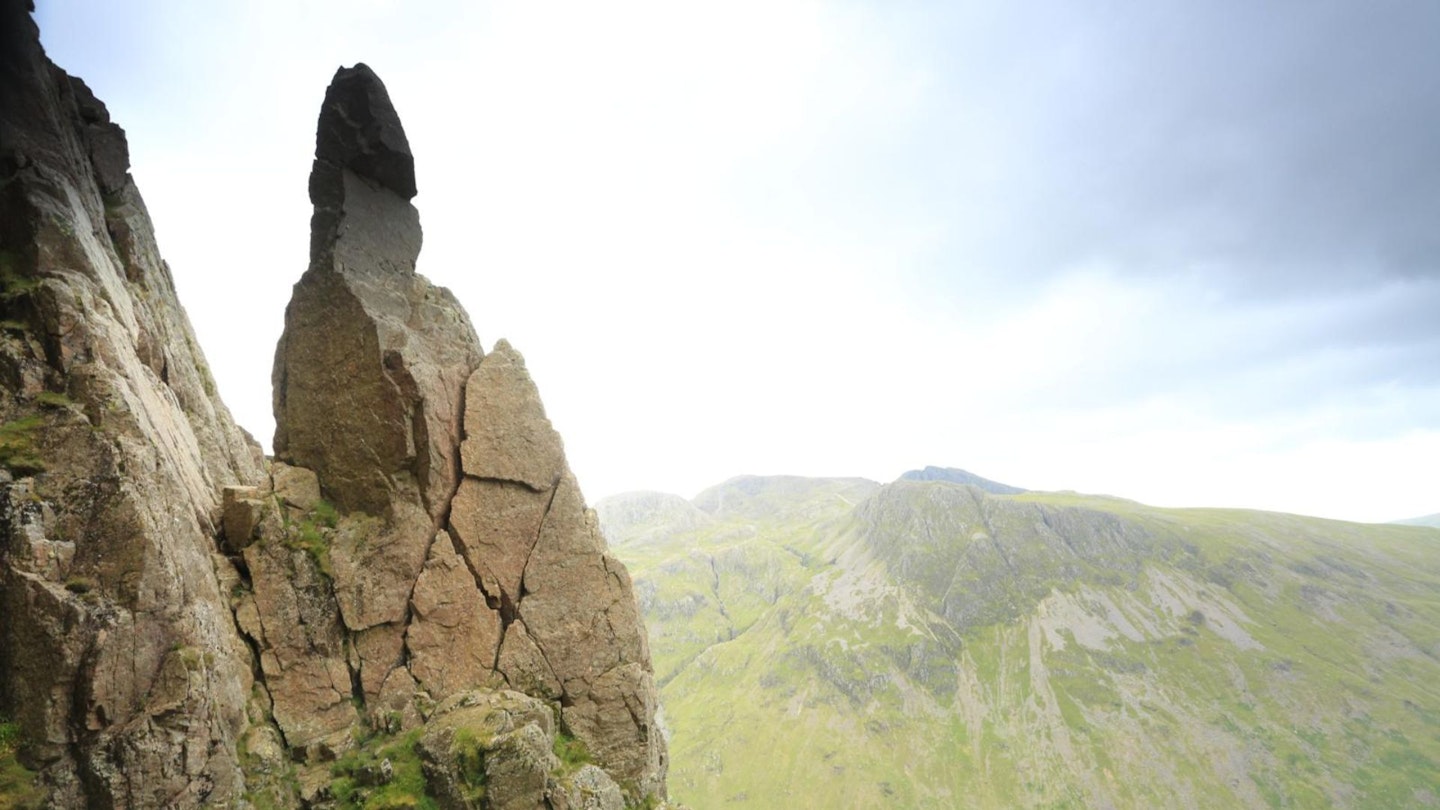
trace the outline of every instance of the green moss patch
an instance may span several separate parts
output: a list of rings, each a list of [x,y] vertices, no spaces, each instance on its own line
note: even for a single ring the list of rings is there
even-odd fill
[[[416,808],[420,810],[438,810],[438,805],[426,793],[426,781],[416,747],[421,731],[416,730],[400,737],[378,737],[347,753],[332,765],[331,772],[334,778],[329,788],[338,808],[363,808],[367,810],[383,810],[389,808]],[[388,770],[388,779],[380,775]]]
[[[18,762],[17,756],[21,743],[21,732],[18,724],[0,718],[0,810],[29,810],[42,807],[43,792],[35,783],[35,774]]]
[[[289,548],[305,551],[314,559],[319,570],[325,577],[333,579],[334,573],[330,555],[330,535],[339,523],[339,514],[331,504],[323,500],[296,522],[287,521],[284,543]],[[284,515],[284,508],[282,504],[281,509]]]
[[[557,734],[553,746],[553,752],[560,761],[564,771],[573,771],[594,761],[584,742],[562,732]]]
[[[43,407],[47,408],[58,409],[67,408],[75,404],[65,393],[46,391],[36,395],[36,402]]]
[[[45,470],[45,465],[34,446],[39,431],[45,422],[41,416],[30,416],[0,425],[0,465],[17,475],[23,476],[37,474]]]
[[[463,728],[456,731],[451,750],[456,760],[463,786],[465,800],[479,807],[484,798],[486,786],[484,746],[470,729]]]

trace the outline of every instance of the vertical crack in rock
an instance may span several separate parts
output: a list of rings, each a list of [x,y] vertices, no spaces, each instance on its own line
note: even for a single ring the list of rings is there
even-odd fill
[[[463,385],[483,355],[468,317],[448,290],[435,287],[414,271],[422,240],[418,214],[409,201],[415,194],[414,164],[403,128],[381,80],[361,64],[337,71],[322,106],[309,190],[314,207],[310,266],[293,291],[272,377],[277,426],[274,443],[277,459],[316,471],[326,496],[341,509],[384,516],[397,499],[414,500],[434,520],[445,510],[454,487]]]
[[[526,551],[521,570],[527,570],[534,555],[535,549],[539,546],[544,527],[554,507],[556,497],[561,487],[557,484],[550,491],[548,500],[539,526]],[[515,598],[514,609],[518,611],[520,603],[523,599],[525,591],[523,577]]]
[[[619,781],[636,785],[640,795],[664,792],[664,739],[650,731],[656,698],[643,626],[628,575],[607,557],[598,526],[565,462],[563,444],[545,414],[539,393],[518,351],[500,340],[471,376],[466,391],[462,467],[465,477],[456,496],[450,523],[462,541],[465,554],[486,583],[494,582],[513,601],[514,617],[508,621],[494,666],[512,686],[560,701],[563,720]],[[649,719],[637,724],[626,706],[628,700],[652,707]]]

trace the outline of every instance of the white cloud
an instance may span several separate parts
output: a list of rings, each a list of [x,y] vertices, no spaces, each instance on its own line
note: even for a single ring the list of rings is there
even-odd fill
[[[89,80],[130,135],[135,172],[222,392],[243,425],[269,439],[269,366],[290,290],[309,252],[306,185],[319,101],[336,66],[366,60],[385,80],[415,149],[425,243],[420,270],[457,293],[486,343],[508,336],[526,356],[590,496],[646,486],[689,494],[736,473],[859,474],[884,480],[924,464],[958,465],[1022,486],[1102,491],[1162,503],[1241,505],[1375,519],[1436,511],[1439,390],[1429,323],[1440,285],[1351,266],[1345,283],[1251,296],[1224,252],[1170,257],[1176,247],[1253,237],[1269,220],[1244,219],[1280,198],[1244,199],[1201,167],[1236,168],[1225,150],[1264,155],[1264,130],[1204,129],[1162,156],[1152,145],[1177,123],[1155,100],[1174,77],[1128,77],[1107,25],[1061,13],[1037,28],[996,7],[953,10],[828,3],[426,3],[304,1],[228,6],[79,2],[49,13],[43,34],[55,59]],[[1222,74],[1191,83],[1211,99],[1234,80]],[[1288,180],[1281,168],[1243,187],[1268,193]],[[1190,169],[1156,163],[1204,146]],[[1282,240],[1266,248],[1282,258],[1308,253]]]

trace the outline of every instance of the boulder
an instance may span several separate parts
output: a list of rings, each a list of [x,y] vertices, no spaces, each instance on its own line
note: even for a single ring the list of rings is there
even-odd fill
[[[270,474],[273,494],[285,505],[301,514],[314,510],[322,499],[318,477],[313,470],[289,465],[275,460],[271,465]]]
[[[549,707],[539,700],[511,691],[462,693],[438,706],[417,746],[424,766],[428,790],[445,810],[466,810],[482,808],[497,810],[544,810],[548,787],[561,764],[552,751],[555,731]]]
[[[226,486],[222,492],[222,522],[227,548],[234,553],[239,553],[252,541],[263,516],[265,505],[259,496],[259,488],[251,486]]]

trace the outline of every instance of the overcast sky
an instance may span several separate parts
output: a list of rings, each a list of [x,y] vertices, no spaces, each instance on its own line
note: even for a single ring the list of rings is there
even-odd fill
[[[37,0],[42,39],[55,62],[88,82],[129,135],[134,173],[223,396],[241,423],[269,445],[271,363],[290,289],[308,262],[308,177],[319,105],[335,68],[364,60],[385,80],[415,152],[425,244],[418,268],[465,304],[486,347],[505,336],[525,355],[587,496],[653,488],[688,495],[736,474],[858,475],[884,481],[924,464],[956,466],[1018,486],[1110,493],[1162,505],[1246,506],[1373,522],[1440,512],[1440,2],[927,2],[517,3],[279,0],[224,3]]]

